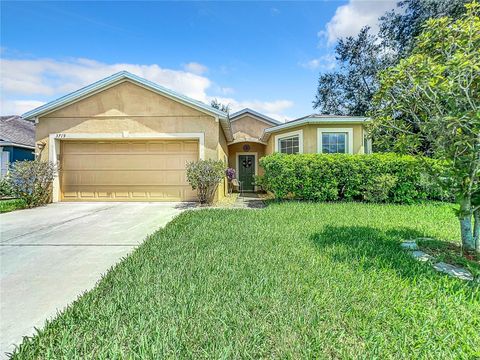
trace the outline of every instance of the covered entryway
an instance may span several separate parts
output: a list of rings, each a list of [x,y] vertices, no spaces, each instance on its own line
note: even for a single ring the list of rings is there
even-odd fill
[[[256,174],[256,154],[238,154],[238,180],[241,182],[243,191],[254,191],[255,189],[254,177]]]
[[[250,141],[246,141],[238,140],[228,144],[229,156],[229,166],[235,170],[237,179],[242,185],[236,190],[240,190],[244,192],[249,192],[261,190],[258,186],[255,185],[255,176],[259,175],[263,175],[263,170],[259,165],[259,159],[265,155],[265,144],[262,143],[251,138]]]
[[[189,161],[195,161],[199,159],[199,142],[194,140],[98,140],[94,141],[80,140],[62,140],[61,145],[60,189],[62,201],[189,201],[195,199],[195,194],[186,180],[185,164]]]

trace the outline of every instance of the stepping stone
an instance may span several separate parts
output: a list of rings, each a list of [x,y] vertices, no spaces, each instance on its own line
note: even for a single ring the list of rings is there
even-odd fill
[[[423,262],[431,261],[434,260],[434,257],[422,251],[414,251],[410,254],[417,260]]]
[[[418,246],[415,241],[416,240],[410,240],[402,242],[400,246],[404,249],[407,250],[418,250]]]
[[[467,280],[469,281],[473,280],[473,276],[470,272],[463,268],[458,267],[442,262],[440,262],[433,265],[436,270],[458,278],[463,280]]]
[[[427,237],[421,237],[414,239],[417,240],[425,240],[423,241],[435,240],[435,239]]]

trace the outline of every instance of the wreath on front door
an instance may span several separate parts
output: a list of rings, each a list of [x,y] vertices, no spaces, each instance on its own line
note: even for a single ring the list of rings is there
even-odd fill
[[[242,163],[242,165],[246,168],[248,168],[252,166],[252,161],[249,157],[248,159],[244,159]]]

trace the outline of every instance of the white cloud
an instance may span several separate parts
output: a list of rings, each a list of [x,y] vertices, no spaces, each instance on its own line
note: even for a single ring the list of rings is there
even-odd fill
[[[378,18],[386,12],[395,8],[398,0],[382,0],[378,1],[358,0],[349,0],[348,4],[340,6],[336,10],[335,14],[330,21],[326,24],[325,29],[319,32],[319,37],[326,37],[328,44],[330,45],[340,38],[348,36],[355,36],[363,26],[369,25],[375,33],[378,31]]]
[[[238,101],[232,98],[228,98],[216,97],[219,102],[226,105],[229,105],[232,113],[241,110],[245,108],[249,108],[256,111],[280,121],[286,121],[292,119],[283,113],[286,110],[292,107],[295,104],[289,100],[284,100],[264,101],[254,100]]]
[[[325,55],[315,59],[312,59],[306,62],[300,63],[301,66],[308,69],[313,70],[318,70],[316,69],[325,70],[332,70],[336,65],[335,61],[335,57],[336,56],[328,54],[330,55]]]
[[[222,87],[221,89],[220,87],[220,92],[221,90],[222,94],[227,95],[232,94],[236,91],[233,88],[229,87]]]
[[[278,8],[274,7],[270,9],[270,12],[272,16],[275,16],[280,14],[280,10]]]
[[[208,70],[208,68],[206,66],[199,63],[193,62],[191,62],[184,65],[184,69],[189,72],[199,75],[206,73]]]
[[[79,58],[65,61],[58,61],[49,59],[27,60],[16,60],[2,59],[0,77],[2,81],[2,96],[7,93],[10,97],[14,95],[20,95],[53,96],[70,92],[122,70],[126,70],[132,73],[150,80],[194,98],[201,100],[207,100],[206,89],[212,84],[208,78],[180,70],[165,69],[155,64],[149,65],[127,64],[108,64],[88,59]]]
[[[4,115],[13,115],[22,114],[26,112],[42,105],[46,102],[42,101],[34,100],[10,100],[1,98],[0,102],[1,114]]]
[[[26,112],[47,102],[120,71],[125,70],[185,95],[208,104],[214,97],[208,91],[214,92],[218,91],[225,96],[234,93],[233,88],[213,86],[213,82],[205,76],[182,70],[176,70],[163,68],[156,64],[147,65],[122,63],[114,64],[109,64],[89,59],[77,58],[61,61],[50,59],[25,60],[11,59],[0,59],[0,81],[1,85],[0,98],[0,111],[2,115],[21,114]],[[259,100],[241,101],[232,98],[218,99],[224,103],[230,103],[237,111],[248,106],[258,111],[279,119],[286,119],[282,112],[294,104],[288,100],[264,101]]]

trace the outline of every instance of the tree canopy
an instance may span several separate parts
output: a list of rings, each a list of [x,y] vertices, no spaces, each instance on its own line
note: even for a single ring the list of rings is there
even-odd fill
[[[395,66],[381,72],[379,76],[379,88],[373,98],[371,115],[373,119],[370,132],[380,144],[385,143],[393,144],[397,152],[419,153],[424,151],[424,145],[429,144],[434,156],[448,162],[448,173],[436,179],[454,193],[460,206],[458,213],[461,223],[463,245],[467,249],[480,251],[480,53],[480,5],[474,2],[466,5],[467,12],[456,20],[450,17],[444,17],[427,20],[423,26],[410,56],[402,60]],[[472,229],[472,216],[475,220]]]
[[[229,114],[230,110],[230,105],[227,105],[220,103],[216,98],[212,100],[210,105],[214,108],[226,113],[227,114]]]
[[[371,108],[371,101],[379,85],[379,80],[378,76],[381,71],[397,63],[403,58],[409,56],[415,43],[416,36],[420,34],[423,24],[427,19],[448,16],[456,19],[465,12],[464,4],[467,0],[406,0],[399,2],[397,11],[391,11],[384,14],[379,20],[380,30],[378,34],[372,34],[370,28],[366,27],[361,30],[357,36],[348,37],[340,40],[335,48],[337,65],[334,71],[320,74],[313,107],[323,114],[362,116],[366,115]]]

